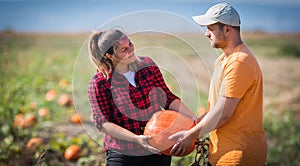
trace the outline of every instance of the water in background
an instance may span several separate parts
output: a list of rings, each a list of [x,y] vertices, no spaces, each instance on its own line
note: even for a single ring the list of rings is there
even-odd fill
[[[300,0],[299,3],[293,5],[291,4],[282,4],[284,5],[268,3],[268,4],[263,3],[259,4],[255,3],[248,3],[242,2],[230,3],[237,9],[240,14],[242,25],[241,23],[242,30],[249,31],[259,31],[273,33],[289,33],[300,32]],[[195,15],[204,14],[208,8],[215,4],[215,2],[211,2],[209,3],[202,3],[197,6],[180,5],[176,10],[188,19],[193,20],[189,17]]]
[[[54,3],[50,0],[39,1],[29,0],[24,1],[0,1],[0,30],[11,29],[16,31],[27,32],[88,32],[121,15],[138,11],[149,10],[160,10],[179,14],[192,22],[191,16],[202,14],[211,6],[218,2],[215,1],[195,0],[147,0],[141,1],[137,0],[127,1],[115,1],[91,0],[87,1],[75,0],[71,3],[68,1],[57,1]],[[267,3],[263,0],[256,3],[249,0],[239,1],[240,2],[231,1],[233,6],[238,10],[241,16],[242,24],[242,30],[253,31],[261,31],[275,33],[279,33],[300,32],[300,6],[300,2],[288,3],[290,0],[274,3]],[[180,31],[185,30],[180,27],[170,25],[174,31]],[[146,22],[159,20],[146,20],[140,19],[136,24],[142,24]],[[163,25],[163,21],[160,23]]]
[[[254,4],[248,5],[240,5],[236,4],[236,9],[237,7],[241,15],[242,24],[242,28],[245,30],[258,31],[263,31],[275,33],[282,32],[300,32],[300,6],[285,6],[271,5],[273,4],[267,5],[258,5]]]

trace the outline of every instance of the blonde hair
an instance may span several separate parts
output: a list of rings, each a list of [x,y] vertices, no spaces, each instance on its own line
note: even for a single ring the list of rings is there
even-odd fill
[[[112,62],[108,57],[107,59],[106,53],[108,53],[112,55],[114,54],[118,43],[122,38],[127,37],[122,31],[115,29],[109,29],[109,30],[101,32],[96,30],[91,34],[89,39],[88,46],[89,57],[92,63],[100,73],[101,71],[107,79],[109,75],[113,70],[114,72],[114,67]],[[137,71],[140,61],[138,58],[135,63],[129,64],[129,69],[135,71]]]

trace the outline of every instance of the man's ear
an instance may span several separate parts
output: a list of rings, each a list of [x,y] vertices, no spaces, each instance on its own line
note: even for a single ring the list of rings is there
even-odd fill
[[[227,25],[225,25],[224,28],[224,30],[226,33],[229,32],[231,27]]]
[[[223,28],[223,33],[226,35],[231,35],[232,31],[232,27],[227,25],[226,24]]]

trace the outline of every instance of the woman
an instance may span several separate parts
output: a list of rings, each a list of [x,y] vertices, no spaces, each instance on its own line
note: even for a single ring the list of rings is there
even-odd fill
[[[151,116],[156,112],[163,109],[161,108],[175,110],[187,114],[191,117],[195,118],[189,109],[181,103],[180,99],[171,92],[166,85],[159,69],[155,63],[148,57],[136,57],[134,51],[134,46],[128,37],[119,30],[112,29],[102,32],[96,31],[90,36],[89,45],[89,55],[92,62],[98,71],[90,81],[88,89],[88,95],[93,114],[93,119],[96,126],[99,130],[105,133],[104,140],[104,148],[107,156],[106,165],[153,165],[158,164],[161,166],[166,165],[170,165],[172,157],[158,154],[159,150],[149,145],[146,141],[152,137],[143,135],[143,129]]]

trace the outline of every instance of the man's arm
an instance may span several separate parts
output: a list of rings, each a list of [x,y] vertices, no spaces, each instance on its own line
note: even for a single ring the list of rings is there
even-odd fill
[[[176,99],[172,101],[169,107],[170,110],[174,110],[192,119],[196,122],[196,117],[194,113],[186,106],[185,107],[185,103],[184,105],[181,101],[182,100]]]
[[[217,103],[215,107],[213,107],[197,125],[191,129],[187,131],[181,131],[176,133],[169,137],[169,139],[177,139],[178,143],[174,145],[171,151],[172,154],[177,155],[181,155],[185,153],[188,149],[192,142],[195,138],[199,138],[215,129],[220,127],[226,123],[230,118],[234,112],[235,109],[240,99],[236,98],[232,98],[221,96],[220,96]]]
[[[200,129],[198,133],[199,133],[201,129],[208,129],[208,131],[207,132],[200,135],[198,136],[200,137],[206,134],[215,129],[220,127],[226,123],[230,118],[234,112],[238,103],[241,100],[237,98],[232,98],[221,96],[218,99],[218,101],[215,107],[210,110],[207,114],[197,125],[199,129]]]

